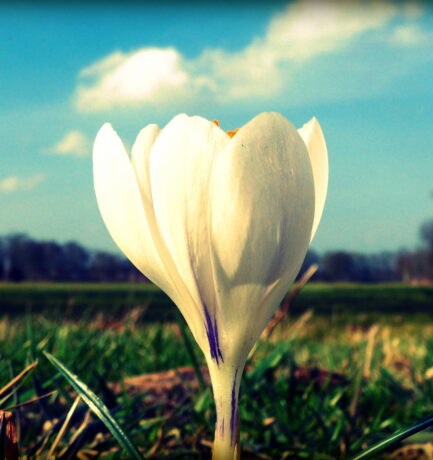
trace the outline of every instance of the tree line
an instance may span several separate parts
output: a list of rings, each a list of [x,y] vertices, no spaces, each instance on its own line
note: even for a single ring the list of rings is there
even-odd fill
[[[60,244],[54,241],[37,241],[24,234],[14,234],[0,237],[0,280],[16,282],[25,281],[47,281],[104,282],[146,281],[145,277],[124,257],[106,252],[89,250],[75,242],[68,242],[64,244]]]
[[[372,282],[385,282],[402,281],[408,283],[433,283],[433,220],[429,220],[421,225],[419,233],[421,244],[419,248],[412,250],[391,251],[368,255],[359,253],[344,251],[330,251],[320,256],[312,251],[308,253],[301,270],[301,274],[313,264],[319,264],[319,270],[313,279],[325,281]]]
[[[0,280],[16,282],[24,281],[107,282],[148,281],[125,257],[106,252],[89,250],[75,242],[60,243],[53,241],[37,241],[24,234],[12,234],[0,237]],[[364,254],[346,251],[329,251],[320,255],[312,250],[308,251],[300,275],[313,264],[320,266],[313,279],[318,281],[377,282],[391,282],[396,281],[433,283],[433,219],[423,224],[420,229],[421,246],[413,251],[403,250],[392,252],[383,252],[375,254]]]

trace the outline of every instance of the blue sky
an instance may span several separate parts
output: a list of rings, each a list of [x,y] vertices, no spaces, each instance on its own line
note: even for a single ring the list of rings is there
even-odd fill
[[[177,113],[184,112],[219,120],[224,129],[239,127],[261,111],[279,111],[299,127],[315,115],[320,121],[328,144],[330,168],[329,192],[323,218],[312,247],[318,250],[343,249],[372,252],[418,246],[418,227],[422,221],[433,217],[433,12],[426,3],[404,2],[361,3],[296,1],[291,3],[213,4],[143,4],[130,3],[50,4],[1,4],[0,9],[0,160],[0,234],[21,230],[36,238],[66,241],[73,239],[93,248],[116,250],[100,217],[93,191],[90,147],[100,126],[109,120],[130,146],[141,127],[153,121],[163,126]]]

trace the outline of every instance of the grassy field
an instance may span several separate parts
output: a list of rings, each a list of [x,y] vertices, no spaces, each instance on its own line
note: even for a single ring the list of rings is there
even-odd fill
[[[295,314],[279,325],[268,340],[260,342],[247,367],[240,398],[242,458],[283,459],[346,459],[362,448],[400,429],[433,415],[433,289],[390,286],[310,285],[301,293],[294,306]],[[194,346],[190,352],[191,335],[182,335],[181,322],[161,323],[150,320],[176,317],[175,311],[159,292],[147,286],[45,285],[2,285],[0,311],[7,312],[0,321],[0,389],[28,364],[37,360],[37,366],[17,388],[0,396],[1,408],[13,410],[19,423],[21,455],[30,458],[43,458],[53,445],[75,397],[71,388],[42,355],[43,349],[52,353],[101,396],[146,458],[209,458],[213,432],[214,410],[210,387],[194,378],[185,386],[167,384],[165,371],[194,364],[194,358],[202,362],[201,352]],[[87,406],[80,402],[54,451],[57,458],[125,458],[114,440],[97,420],[88,414]],[[433,432],[424,431],[388,452],[383,458],[416,459],[430,458],[433,450]],[[195,366],[189,371],[206,381],[204,370]],[[151,382],[133,377],[158,372]],[[18,405],[53,391],[48,397],[23,405]],[[301,314],[312,306],[316,312]],[[381,314],[372,305],[383,306]]]
[[[53,314],[61,312],[62,317],[73,318],[92,317],[102,312],[106,314],[121,317],[129,310],[139,306],[143,312],[140,318],[148,322],[175,319],[176,311],[167,297],[155,286],[148,284],[118,284],[34,283],[0,284],[0,311],[9,315],[21,315],[27,312]],[[352,313],[431,313],[433,305],[433,287],[417,287],[400,284],[378,284],[374,285],[356,284],[332,284],[310,283],[301,292],[292,307],[292,313],[299,314],[311,308],[317,313],[327,315]]]

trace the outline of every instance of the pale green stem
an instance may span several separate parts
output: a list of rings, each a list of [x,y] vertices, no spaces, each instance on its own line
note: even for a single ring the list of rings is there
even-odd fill
[[[208,363],[212,384],[217,416],[215,428],[215,433],[212,460],[238,460],[240,457],[239,432],[239,421],[238,402],[239,388],[244,366],[244,364],[220,362],[218,366],[214,360],[209,360]]]

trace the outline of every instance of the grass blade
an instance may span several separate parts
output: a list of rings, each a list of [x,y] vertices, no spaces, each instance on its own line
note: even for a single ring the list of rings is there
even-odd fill
[[[49,460],[53,457],[54,459],[54,453],[61,440],[64,435],[69,424],[71,420],[76,408],[80,402],[81,398],[80,396],[77,396],[67,415],[61,428],[58,433],[56,438],[51,447],[46,457],[47,460]]]
[[[111,414],[109,410],[96,394],[92,391],[75,375],[53,356],[49,353],[45,351],[43,352],[46,357],[58,370],[74,388],[94,413],[106,426],[121,446],[128,454],[130,458],[142,460],[143,457],[130,441],[125,433]]]
[[[377,455],[384,450],[389,447],[412,435],[429,427],[433,425],[433,417],[430,417],[422,422],[411,427],[404,429],[385,439],[377,443],[356,455],[350,460],[363,460],[371,458]]]

